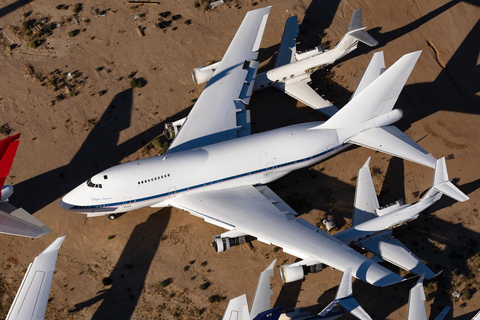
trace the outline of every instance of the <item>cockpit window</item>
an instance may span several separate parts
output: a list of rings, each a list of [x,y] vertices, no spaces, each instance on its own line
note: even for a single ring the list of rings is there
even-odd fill
[[[95,184],[90,180],[92,179],[88,179],[86,183],[88,187],[95,188],[102,188],[102,184]]]

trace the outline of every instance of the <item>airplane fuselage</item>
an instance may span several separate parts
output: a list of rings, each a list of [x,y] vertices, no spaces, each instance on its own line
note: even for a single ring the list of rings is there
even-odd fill
[[[168,206],[168,199],[201,191],[224,189],[246,185],[265,184],[284,176],[290,172],[316,163],[338,152],[349,145],[339,142],[337,130],[308,130],[321,124],[321,122],[314,122],[285,127],[211,145],[196,149],[139,160],[115,166],[96,175],[73,190],[62,199],[61,206],[65,209],[94,216],[120,213],[150,206],[160,207]]]

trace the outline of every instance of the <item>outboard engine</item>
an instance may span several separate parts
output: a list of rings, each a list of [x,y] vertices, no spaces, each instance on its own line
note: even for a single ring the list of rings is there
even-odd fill
[[[322,264],[317,264],[309,266],[288,264],[281,266],[280,270],[282,281],[285,283],[290,283],[295,281],[302,280],[306,274],[311,273],[315,273],[319,272],[324,269]]]
[[[231,238],[227,237],[223,238],[219,235],[215,235],[213,238],[213,241],[211,245],[215,249],[216,253],[226,251],[230,249],[230,247],[240,245],[246,243],[246,241],[245,236],[233,237]]]
[[[0,199],[0,203],[7,202],[8,202],[9,197],[13,194],[14,189],[13,186],[9,185],[5,185],[1,190]]]
[[[212,76],[216,70],[219,65],[221,61],[217,62],[207,66],[197,67],[192,70],[192,77],[196,85],[201,84],[202,84],[207,82]]]

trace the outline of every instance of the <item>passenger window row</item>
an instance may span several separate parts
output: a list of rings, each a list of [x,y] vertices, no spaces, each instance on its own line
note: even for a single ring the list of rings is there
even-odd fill
[[[141,181],[138,181],[139,186],[141,184],[142,184],[151,182],[163,179],[171,176],[169,175],[171,174],[166,174],[161,176],[160,176],[145,180]]]

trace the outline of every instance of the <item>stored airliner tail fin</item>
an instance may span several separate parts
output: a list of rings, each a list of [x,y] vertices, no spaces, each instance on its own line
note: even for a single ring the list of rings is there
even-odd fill
[[[383,51],[375,53],[372,58],[359,83],[355,91],[351,96],[350,100],[354,99],[356,96],[366,88],[384,72],[385,72],[385,65]]]
[[[440,159],[436,160],[435,172],[434,177],[433,187],[424,195],[420,201],[425,201],[425,200],[435,196],[439,193],[446,195],[460,202],[466,201],[470,198],[456,187],[456,186],[452,184],[448,178],[448,175],[446,167],[445,158]]]
[[[359,319],[364,320],[371,320],[371,318],[366,312],[358,303],[353,297],[352,292],[352,268],[347,268],[344,272],[343,276],[336,295],[335,300],[328,305],[324,310],[317,315],[316,319],[326,318],[330,319],[334,319],[340,316],[343,312],[342,308],[348,311],[353,315]]]
[[[230,300],[227,306],[227,308],[222,319],[223,320],[237,319],[240,320],[250,320],[250,316],[249,316],[247,300],[246,298],[246,294],[244,294],[240,296]]]
[[[253,318],[258,314],[262,312],[270,309],[270,298],[273,292],[270,288],[270,279],[274,273],[274,267],[276,262],[276,258],[260,275],[252,303],[250,313],[250,317]]]
[[[370,156],[362,167],[358,172],[357,184],[355,193],[354,210],[352,222],[352,226],[354,227],[364,222],[372,219],[376,217],[375,210],[380,207],[373,182],[370,172],[369,165],[371,157]]]
[[[29,266],[8,314],[5,320],[44,320],[48,300],[51,284],[57,258],[58,251],[66,236],[58,238],[39,255],[34,260]]]
[[[393,65],[380,76],[373,81],[354,98],[339,111],[322,125],[321,128],[334,129],[338,129],[360,124],[392,110],[395,103],[422,51],[417,51],[403,56]]]
[[[10,171],[15,155],[17,149],[19,144],[19,140],[20,134],[15,135],[7,138],[0,141],[0,188],[3,187],[4,182]]]

